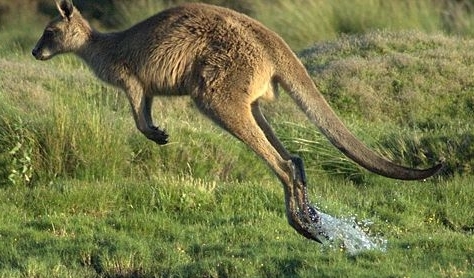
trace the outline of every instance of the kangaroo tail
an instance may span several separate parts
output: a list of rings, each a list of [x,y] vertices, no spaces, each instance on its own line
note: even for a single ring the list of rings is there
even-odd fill
[[[442,163],[438,164],[431,168],[425,169],[414,169],[398,165],[380,156],[370,149],[360,141],[349,131],[323,97],[311,79],[304,67],[299,60],[290,59],[286,60],[285,70],[274,77],[290,95],[313,123],[318,126],[321,131],[330,141],[337,148],[348,157],[363,167],[370,171],[386,177],[403,180],[415,180],[424,179],[437,173],[443,167]]]

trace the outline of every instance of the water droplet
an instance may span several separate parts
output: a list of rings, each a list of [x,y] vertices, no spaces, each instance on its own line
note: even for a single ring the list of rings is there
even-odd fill
[[[318,211],[319,221],[313,225],[316,230],[327,238],[324,245],[328,245],[334,248],[344,248],[350,255],[355,255],[363,251],[374,250],[385,252],[386,250],[387,241],[381,237],[377,236],[370,236],[363,230],[368,230],[368,226],[372,224],[372,222],[365,220],[361,223],[357,223],[354,217],[346,219],[342,218],[340,219],[325,213]]]

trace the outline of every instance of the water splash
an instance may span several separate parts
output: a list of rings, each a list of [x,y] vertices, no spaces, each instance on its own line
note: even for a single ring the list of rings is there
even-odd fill
[[[351,255],[355,255],[363,251],[374,250],[385,252],[386,250],[387,240],[386,240],[379,236],[370,236],[365,231],[373,223],[369,221],[364,221],[360,223],[356,222],[354,217],[346,219],[340,219],[324,213],[318,210],[319,221],[314,223],[314,227],[320,235],[326,238],[322,240],[324,246],[328,246],[332,248],[342,248]]]

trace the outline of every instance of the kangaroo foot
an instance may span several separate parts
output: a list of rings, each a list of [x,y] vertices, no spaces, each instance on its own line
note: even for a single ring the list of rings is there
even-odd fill
[[[321,222],[320,214],[317,209],[309,205],[306,205],[306,208],[298,211],[290,211],[288,215],[288,220],[290,225],[300,234],[307,238],[315,241],[321,243],[327,242],[329,240],[329,236],[326,234],[324,229],[322,229]]]
[[[329,238],[324,229],[322,229],[321,222],[321,218],[319,213],[317,209],[312,206],[307,204],[307,207],[305,211],[303,211],[303,215],[300,214],[300,216],[304,222],[306,224],[304,225],[308,232],[312,235],[312,239],[320,243],[322,243],[330,239]]]
[[[296,156],[292,156],[288,164],[291,172],[292,181],[291,186],[288,186],[285,193],[287,196],[287,208],[289,224],[299,233],[305,237],[316,241],[320,243],[326,242],[328,238],[321,226],[321,221],[320,214],[317,209],[310,205],[307,196],[307,181],[305,173],[304,166],[302,159]]]

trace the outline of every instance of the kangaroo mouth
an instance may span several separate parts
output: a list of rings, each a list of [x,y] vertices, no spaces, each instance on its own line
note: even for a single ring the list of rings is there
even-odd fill
[[[33,56],[37,59],[35,60],[42,60],[42,61],[46,60],[46,58],[42,56]]]
[[[37,61],[38,60],[44,61],[49,59],[51,57],[44,55],[40,54],[38,55],[33,55]]]
[[[53,56],[46,53],[43,51],[38,51],[37,49],[33,49],[32,51],[32,55],[34,56],[36,60],[42,60],[42,61],[50,59]]]

